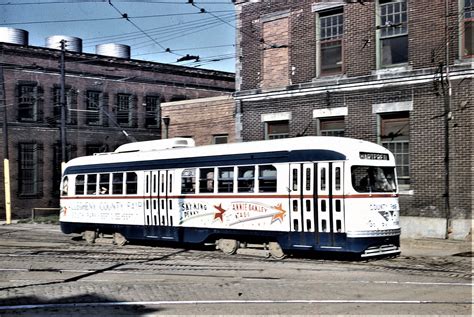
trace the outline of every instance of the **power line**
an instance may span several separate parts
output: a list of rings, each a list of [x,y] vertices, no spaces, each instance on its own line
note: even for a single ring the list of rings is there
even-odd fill
[[[0,25],[11,25],[32,24],[37,24],[60,23],[64,23],[87,22],[105,21],[112,20],[119,20],[124,18],[123,16],[121,17],[100,18],[80,19],[58,20],[32,21],[16,22],[0,23]],[[138,19],[163,17],[178,16],[195,15],[199,15],[202,13],[198,13],[175,13],[154,15],[136,16],[127,16],[128,19]],[[224,10],[222,11],[215,11],[221,13],[228,12],[232,12],[228,10]]]

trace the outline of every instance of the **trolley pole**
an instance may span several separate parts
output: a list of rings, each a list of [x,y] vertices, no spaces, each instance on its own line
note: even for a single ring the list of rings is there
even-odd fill
[[[5,95],[4,74],[4,70],[2,65],[0,65],[0,106],[3,111],[3,145],[4,167],[4,184],[5,204],[6,220],[6,224],[11,224],[11,201],[10,178],[9,155],[8,136],[8,123],[6,101]]]
[[[66,148],[67,144],[66,131],[66,107],[65,84],[65,45],[66,41],[64,39],[60,41],[61,45],[60,71],[60,101],[61,119],[60,128],[61,150],[61,173],[64,169],[64,166],[66,162]]]

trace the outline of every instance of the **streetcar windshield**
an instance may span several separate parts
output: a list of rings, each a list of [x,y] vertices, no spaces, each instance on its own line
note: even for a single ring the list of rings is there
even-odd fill
[[[395,169],[394,167],[387,167],[365,166],[353,166],[351,169],[352,181],[352,185],[354,189],[358,192],[362,193],[381,192],[396,192]]]

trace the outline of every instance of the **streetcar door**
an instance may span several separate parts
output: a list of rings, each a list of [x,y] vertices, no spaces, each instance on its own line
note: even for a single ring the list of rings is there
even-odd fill
[[[155,226],[159,225],[159,221],[160,217],[159,218],[158,197],[158,171],[146,171],[145,174],[145,187],[144,185],[145,191],[145,226]]]
[[[291,223],[291,231],[298,232],[304,231],[304,225],[302,215],[302,204],[301,171],[301,164],[290,164],[290,171],[289,175],[290,177],[289,184],[290,202],[289,200],[291,213],[290,219]]]
[[[344,163],[340,162],[335,162],[337,163],[332,163],[331,172],[332,179],[331,186],[331,199],[330,203],[332,218],[332,232],[337,233],[341,233],[345,232],[344,201],[343,189],[344,179]]]
[[[159,196],[158,194],[159,202],[159,215],[160,213],[159,224],[162,226],[167,226],[168,224],[168,172],[169,171],[165,170],[163,171],[159,171]]]
[[[330,196],[330,179],[329,177],[330,173],[329,169],[330,167],[330,163],[318,163],[316,166],[317,169],[315,185],[316,187],[316,191],[318,196],[316,201],[317,205],[317,220],[318,234],[320,238],[320,243],[323,245],[331,244],[330,236],[324,233],[331,233],[331,229],[332,227],[330,221],[331,220],[329,208]]]
[[[315,202],[314,197],[314,163],[302,163],[300,164],[290,164],[290,196],[291,224],[292,231],[305,232],[314,232],[317,225],[315,222],[314,205]]]
[[[344,195],[343,197],[344,165],[342,162],[337,162],[333,163],[318,163],[317,183],[318,199],[318,220],[320,236],[320,243],[323,248],[340,248],[336,235],[345,231],[344,222]]]
[[[311,163],[302,164],[301,178],[302,186],[301,190],[302,192],[302,220],[305,232],[316,232],[317,224],[315,221],[315,204],[316,200],[314,196],[314,175],[315,164]]]

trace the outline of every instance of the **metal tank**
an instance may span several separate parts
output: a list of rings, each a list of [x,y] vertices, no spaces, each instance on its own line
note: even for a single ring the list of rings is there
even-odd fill
[[[108,43],[104,44],[96,45],[96,53],[97,55],[101,55],[120,58],[129,59],[131,55],[131,51],[130,46],[122,44]]]
[[[64,40],[66,41],[65,46],[66,44],[66,51],[81,53],[82,53],[82,39],[75,37],[63,35],[54,35],[46,38],[46,44],[45,44],[47,48],[57,49],[61,49],[61,41]]]
[[[8,43],[13,44],[24,45],[24,46],[28,45],[28,32],[24,30],[20,29],[13,28],[7,27],[0,27],[0,42]]]

